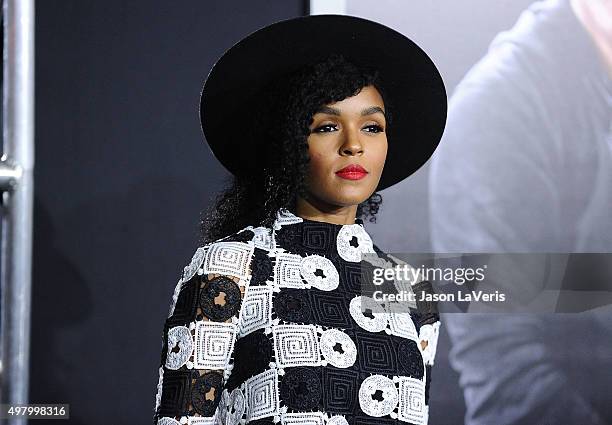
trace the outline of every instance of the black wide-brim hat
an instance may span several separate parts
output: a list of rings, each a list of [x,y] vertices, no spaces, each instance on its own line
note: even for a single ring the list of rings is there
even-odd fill
[[[212,68],[203,86],[200,101],[200,115],[203,134],[213,154],[230,173],[244,176],[259,172],[262,164],[255,160],[262,148],[247,135],[254,129],[250,119],[259,106],[262,88],[305,65],[315,63],[333,53],[341,54],[354,65],[377,69],[381,78],[385,101],[389,102],[393,120],[388,132],[388,152],[383,172],[377,190],[382,190],[399,182],[415,172],[430,158],[440,141],[446,121],[447,97],[443,81],[434,63],[419,46],[402,34],[384,25],[363,18],[341,15],[312,15],[280,21],[255,31],[228,49]]]

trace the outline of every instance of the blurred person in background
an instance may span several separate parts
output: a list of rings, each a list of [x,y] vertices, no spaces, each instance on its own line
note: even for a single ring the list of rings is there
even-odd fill
[[[470,69],[451,97],[447,125],[440,146],[432,158],[430,186],[432,248],[437,252],[612,252],[612,68],[612,0],[549,0],[534,3],[522,13],[514,27],[495,36],[485,56]],[[612,424],[612,409],[608,402],[612,381],[612,309],[606,306],[578,314],[442,314],[451,338],[450,364],[459,372],[467,408],[465,424]]]

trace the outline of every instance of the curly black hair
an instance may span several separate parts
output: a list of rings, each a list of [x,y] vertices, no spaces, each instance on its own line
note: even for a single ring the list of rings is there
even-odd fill
[[[313,64],[305,66],[269,84],[262,92],[262,104],[253,120],[257,124],[251,136],[255,140],[264,140],[261,158],[265,158],[260,173],[246,177],[231,176],[226,188],[218,194],[210,207],[200,213],[200,243],[205,244],[226,237],[250,225],[270,227],[276,218],[276,211],[282,207],[294,212],[297,196],[305,193],[304,178],[307,174],[309,158],[307,140],[314,115],[321,106],[339,101],[357,94],[363,87],[371,85],[377,89],[383,98],[387,120],[387,133],[391,122],[391,109],[386,101],[381,79],[377,69],[356,66],[340,54],[332,54]],[[368,199],[358,205],[356,216],[363,220],[376,221],[376,215],[382,202],[381,194],[375,191]],[[280,124],[268,122],[270,116],[285,117]]]

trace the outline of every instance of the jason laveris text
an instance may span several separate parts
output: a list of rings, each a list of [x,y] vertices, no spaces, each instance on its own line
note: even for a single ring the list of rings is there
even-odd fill
[[[407,301],[446,302],[448,301],[453,302],[458,301],[469,302],[473,301],[478,302],[504,302],[506,298],[505,294],[497,290],[493,293],[488,292],[481,290],[475,290],[467,291],[462,289],[455,293],[431,293],[423,291],[417,294],[409,291],[402,291],[395,293],[386,293],[382,291],[374,291],[372,296],[375,301],[387,301],[396,302]]]

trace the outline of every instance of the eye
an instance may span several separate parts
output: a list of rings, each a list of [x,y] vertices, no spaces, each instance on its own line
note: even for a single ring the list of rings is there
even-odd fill
[[[378,133],[383,132],[384,130],[381,126],[377,124],[372,124],[374,125],[370,125],[363,128],[367,129],[371,129],[367,132]]]
[[[314,133],[319,133],[330,132],[334,130],[332,129],[336,129],[336,125],[334,124],[328,124],[317,127],[311,131]]]

